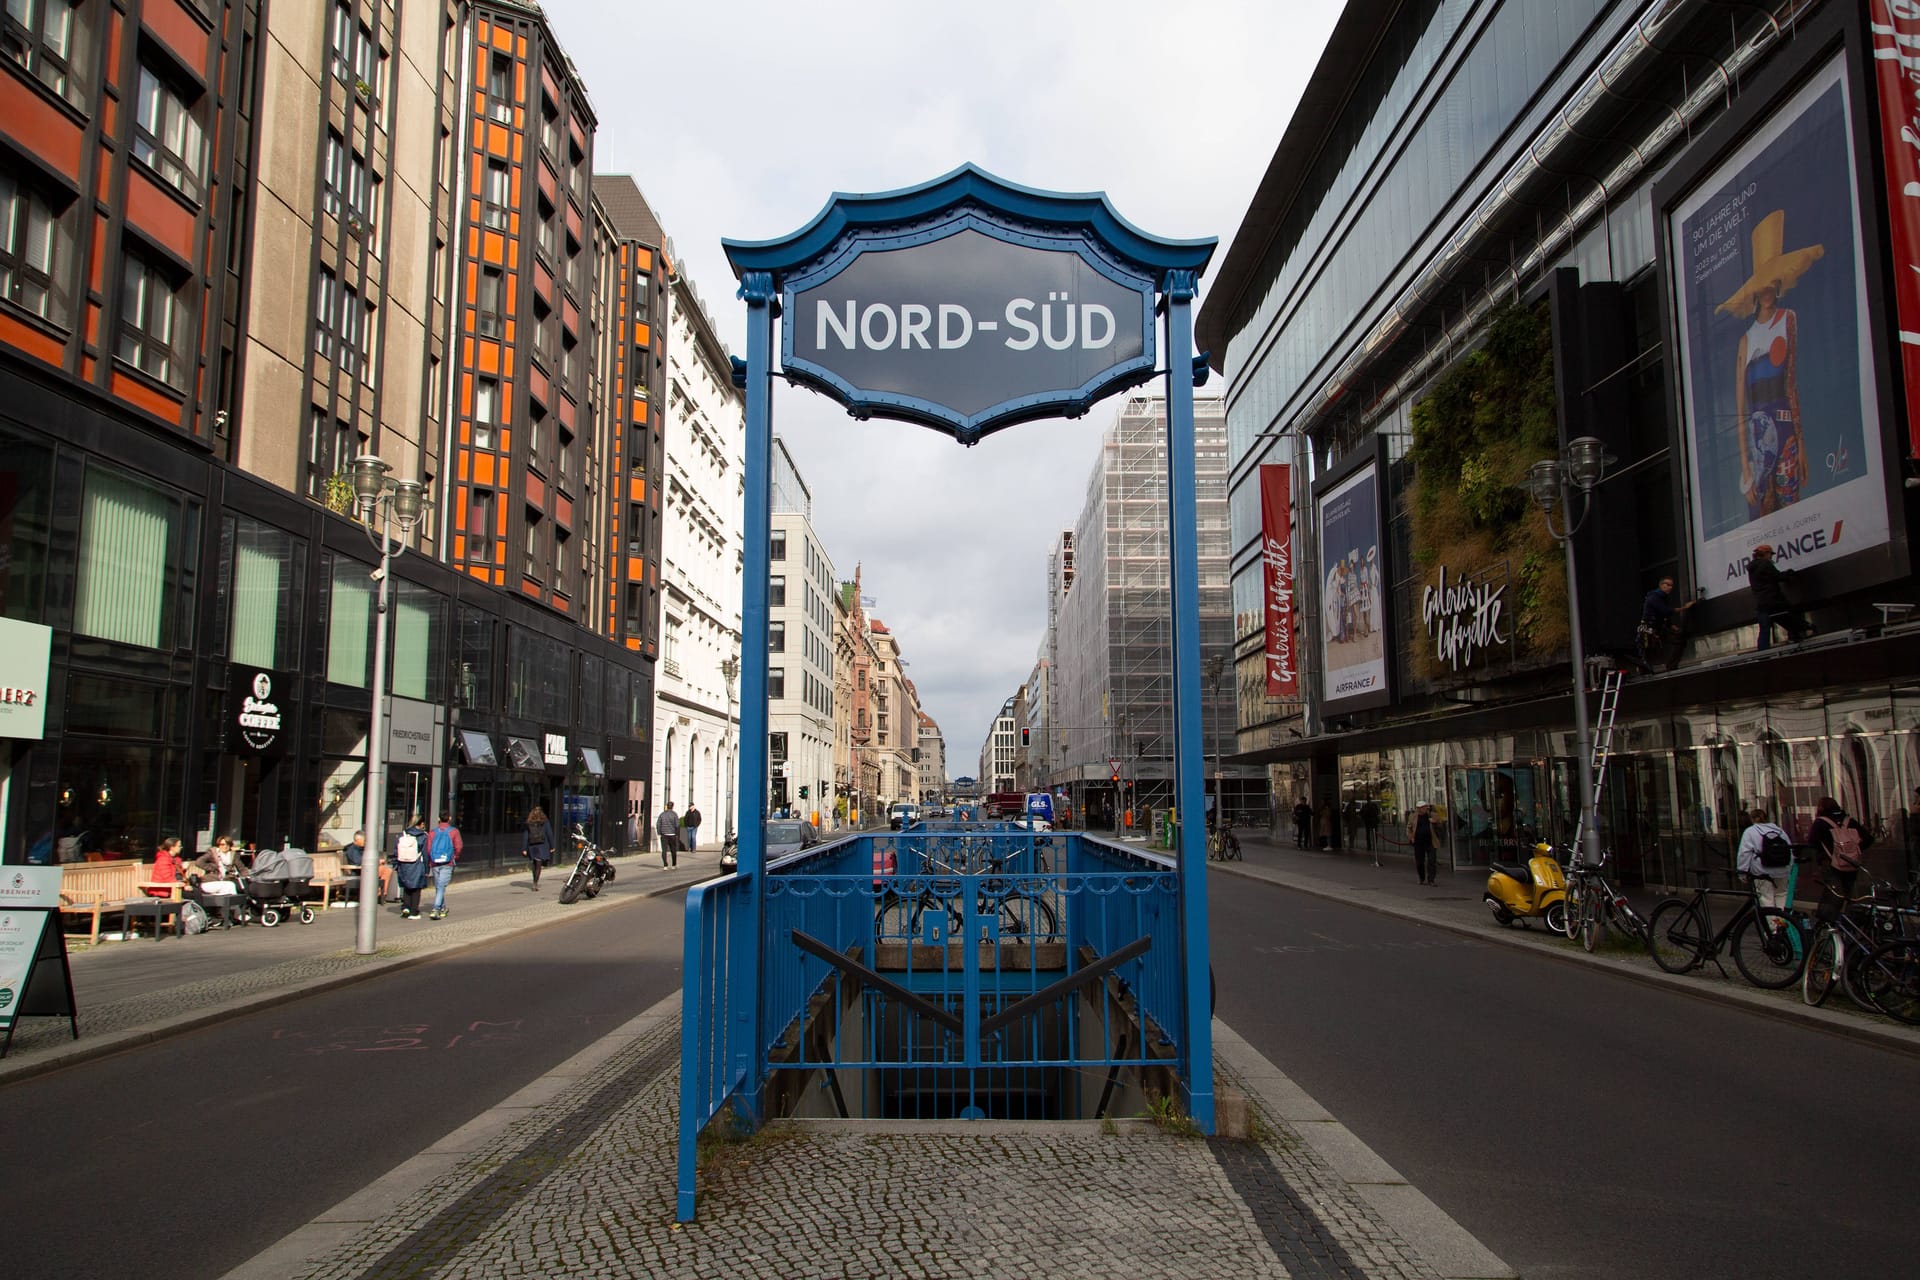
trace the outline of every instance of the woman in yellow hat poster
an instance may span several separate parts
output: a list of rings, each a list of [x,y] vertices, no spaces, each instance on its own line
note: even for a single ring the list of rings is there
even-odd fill
[[[1784,252],[1785,211],[1777,209],[1763,216],[1752,232],[1753,270],[1746,282],[1715,310],[1752,321],[1739,340],[1735,402],[1740,435],[1741,482],[1750,520],[1757,520],[1797,501],[1809,470],[1798,388],[1798,319],[1794,311],[1781,305],[1781,298],[1824,253],[1824,246],[1816,244]]]

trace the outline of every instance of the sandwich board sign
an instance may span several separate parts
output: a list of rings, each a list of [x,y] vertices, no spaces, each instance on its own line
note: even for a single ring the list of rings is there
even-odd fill
[[[67,1016],[74,1040],[78,1038],[77,1014],[63,933],[59,924],[59,894],[62,872],[60,867],[0,866],[0,1030],[6,1034],[0,1044],[0,1058],[9,1051],[18,1020],[30,1016]]]

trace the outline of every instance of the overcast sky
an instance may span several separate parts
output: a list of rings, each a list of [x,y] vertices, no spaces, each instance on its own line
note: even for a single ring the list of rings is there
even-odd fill
[[[782,237],[808,222],[835,192],[875,192],[915,185],[970,161],[1016,184],[1066,191],[1105,191],[1123,217],[1156,236],[1232,238],[1341,7],[1340,0],[1084,0],[980,0],[955,6],[849,0],[641,4],[628,0],[546,0],[545,9],[586,84],[599,118],[595,169],[634,175],[731,348],[744,355],[744,311],[719,241]],[[776,383],[774,419],[814,495],[814,525],[843,580],[863,564],[865,591],[900,642],[925,710],[941,724],[951,776],[971,775],[994,715],[1031,670],[1044,632],[1044,558],[1059,532],[1076,523],[1104,430],[1118,410],[1111,399],[1080,421],[1044,421],[1008,429],[967,450],[943,434],[905,423],[853,420],[829,400]]]

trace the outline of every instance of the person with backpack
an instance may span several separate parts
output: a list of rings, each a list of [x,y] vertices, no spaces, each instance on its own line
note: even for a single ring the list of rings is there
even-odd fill
[[[550,828],[544,810],[539,806],[535,806],[526,820],[523,843],[523,856],[530,862],[533,890],[538,893],[540,877],[543,869],[552,860],[552,844]]]
[[[1784,829],[1770,821],[1766,808],[1758,807],[1747,814],[1749,824],[1742,833],[1736,852],[1736,870],[1750,880],[1758,904],[1763,907],[1784,908],[1788,905],[1784,900],[1789,872],[1793,862],[1793,843]]]
[[[1841,896],[1850,896],[1859,872],[1863,869],[1865,852],[1873,844],[1873,837],[1859,821],[1847,815],[1832,796],[1822,796],[1816,802],[1816,813],[1809,839],[1817,858],[1825,858],[1835,875],[1827,882],[1830,890]]]
[[[656,829],[661,839],[661,864],[663,869],[670,865],[677,866],[677,854],[679,850],[680,822],[670,799],[665,805],[656,822]]]
[[[688,808],[681,817],[681,828],[685,851],[694,852],[697,847],[697,833],[703,818],[696,804],[690,803]]]
[[[422,817],[416,813],[396,840],[393,856],[394,879],[400,891],[402,919],[416,919],[420,917],[420,895],[429,878],[427,856],[428,840]]]
[[[453,826],[451,812],[443,811],[427,843],[427,857],[435,890],[435,896],[430,918],[437,921],[445,918],[448,913],[445,903],[447,888],[452,878],[455,864],[462,850],[462,840],[459,831]]]

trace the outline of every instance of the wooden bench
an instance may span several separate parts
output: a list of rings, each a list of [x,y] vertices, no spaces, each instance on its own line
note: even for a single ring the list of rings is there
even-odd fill
[[[151,863],[129,861],[75,863],[62,866],[60,913],[91,917],[90,943],[98,943],[101,914],[121,911],[128,902],[148,900],[139,884],[152,878]]]
[[[360,870],[345,864],[339,853],[317,853],[312,855],[313,873],[310,885],[320,891],[319,910],[326,910],[331,899],[337,893],[344,901],[353,898],[360,882]],[[381,866],[383,887],[386,868]]]

